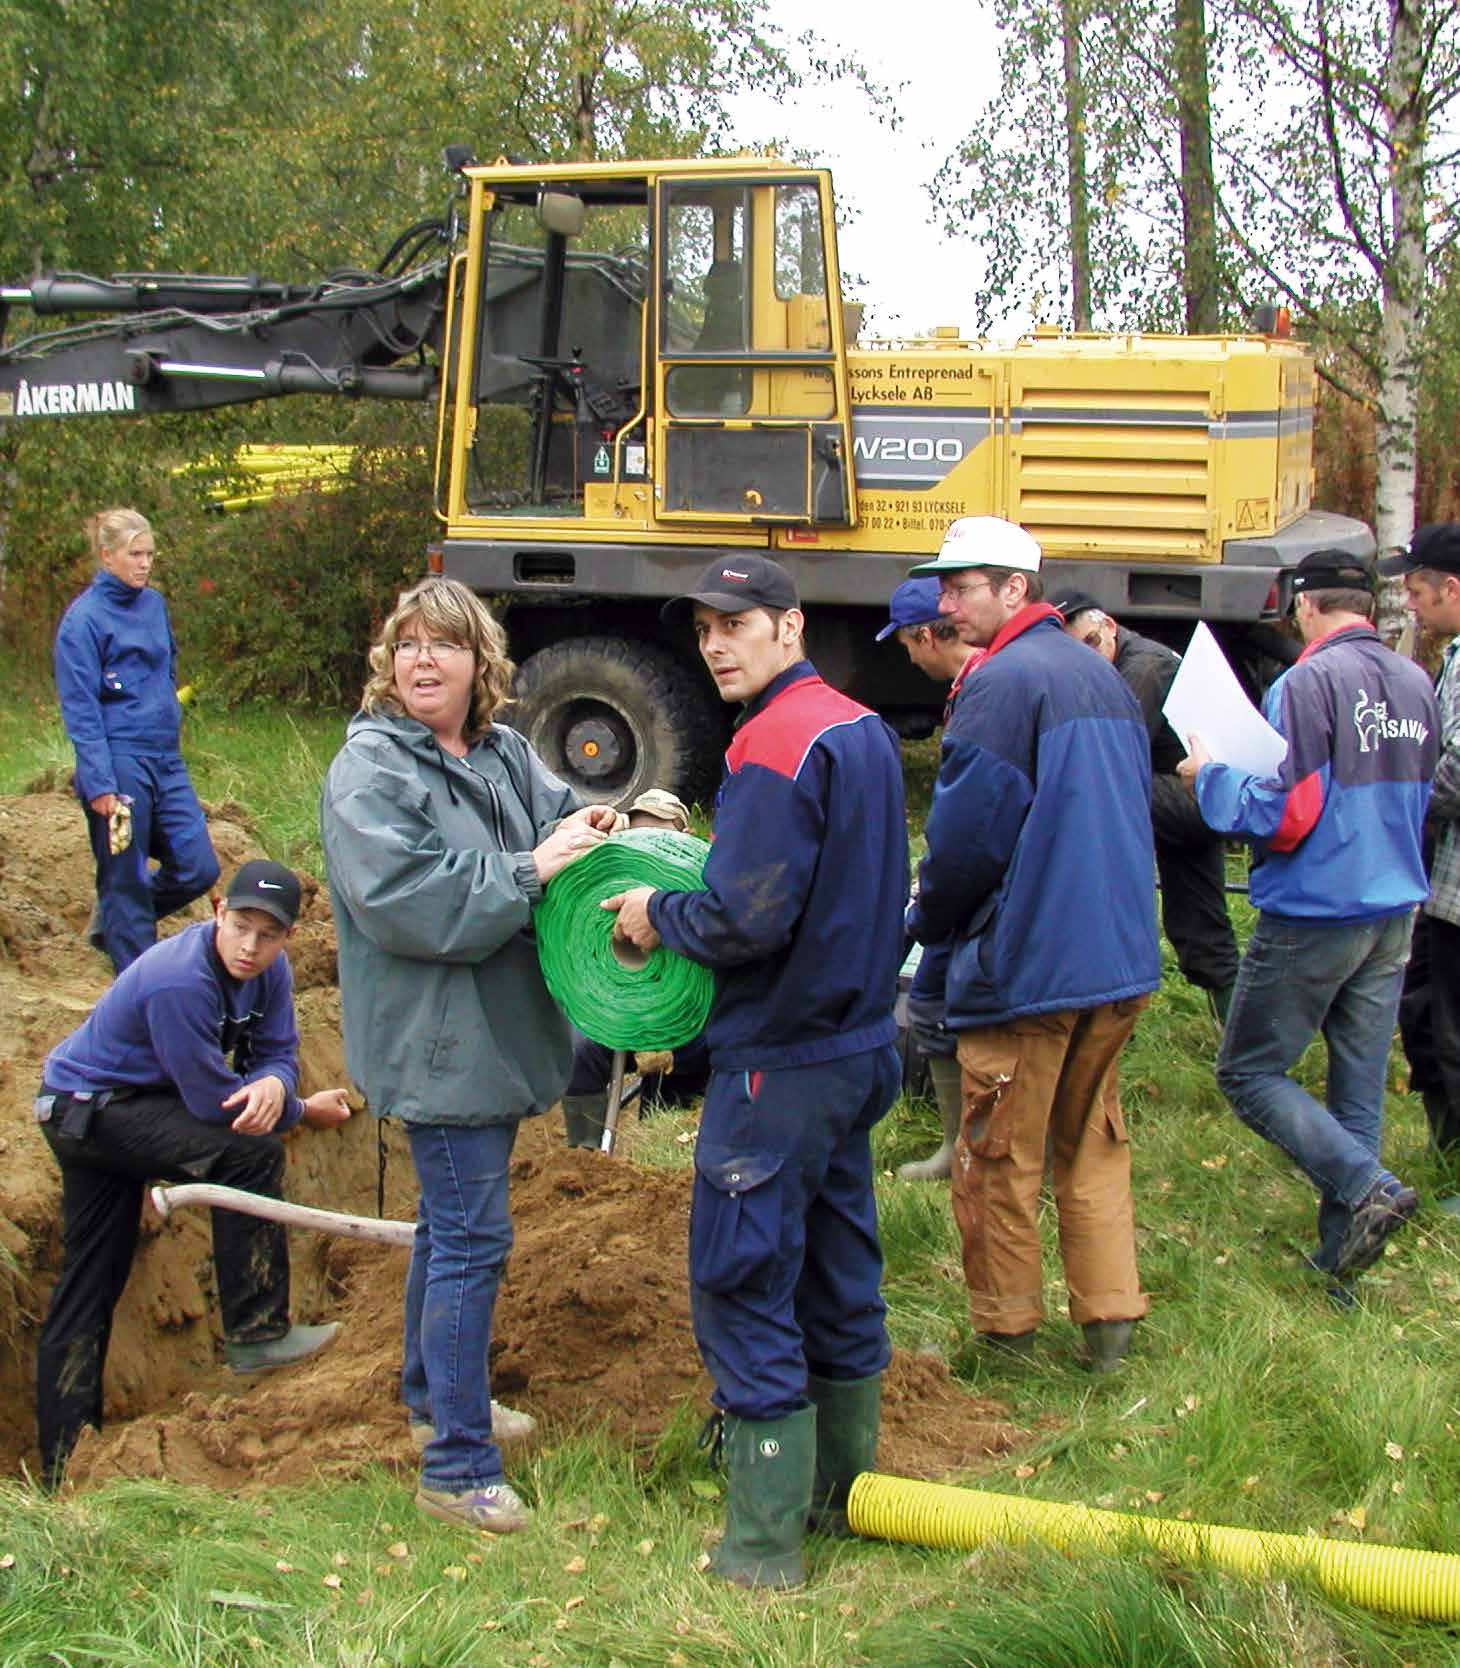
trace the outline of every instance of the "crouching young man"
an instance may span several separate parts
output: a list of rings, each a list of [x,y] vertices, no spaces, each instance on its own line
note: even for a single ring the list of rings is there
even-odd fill
[[[690,1233],[692,1308],[697,1344],[714,1384],[728,1463],[728,1523],[712,1561],[717,1574],[744,1585],[800,1585],[804,1529],[841,1527],[850,1481],[875,1462],[882,1372],[888,1360],[869,1134],[894,1100],[901,1079],[893,1012],[908,872],[902,774],[897,742],[879,716],[826,686],[804,654],[802,612],[789,573],[770,559],[750,556],[713,562],[693,592],[665,605],[666,621],[692,614],[700,649],[723,699],[745,703],[726,760],[702,892],[634,889],[603,902],[619,912],[615,931],[645,950],[660,943],[719,972],[706,1035],[711,1071],[698,1138]]]
[[[62,1173],[63,1264],[40,1336],[37,1363],[38,1432],[45,1483],[54,1487],[84,1426],[101,1426],[104,1370],[113,1314],[126,1282],[136,1249],[144,1186],[150,1180],[218,1183],[279,1199],[285,1165],[280,1132],[302,1122],[319,1129],[339,1126],[350,1116],[344,1089],[325,1089],[302,1101],[297,1094],[297,1039],[289,964],[284,952],[300,907],[300,884],[292,870],[258,859],[240,868],[214,916],[148,949],[121,973],[85,1023],[50,1052],[34,1111]],[[339,1326],[290,1326],[288,1241],[283,1227],[228,1210],[212,1212],[213,1245],[227,1361],[236,1373],[261,1371],[302,1360],[334,1340]]]

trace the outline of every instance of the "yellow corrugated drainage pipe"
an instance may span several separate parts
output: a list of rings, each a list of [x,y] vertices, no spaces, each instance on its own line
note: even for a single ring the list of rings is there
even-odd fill
[[[857,1534],[936,1548],[973,1550],[992,1543],[1015,1544],[1038,1542],[1066,1552],[1085,1546],[1117,1554],[1139,1540],[1184,1565],[1208,1564],[1234,1574],[1257,1577],[1306,1576],[1329,1594],[1375,1610],[1422,1620],[1460,1620],[1460,1556],[1422,1550],[1207,1525],[987,1493],[868,1472],[856,1477],[847,1509],[850,1526]]]

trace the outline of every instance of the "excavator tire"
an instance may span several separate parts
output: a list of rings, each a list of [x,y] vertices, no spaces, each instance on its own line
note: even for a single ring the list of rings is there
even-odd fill
[[[640,640],[589,636],[557,642],[533,653],[519,668],[507,721],[524,734],[549,768],[571,784],[586,801],[621,804],[649,787],[666,788],[689,803],[706,803],[717,781],[727,730],[726,712],[703,674],[668,650]]]

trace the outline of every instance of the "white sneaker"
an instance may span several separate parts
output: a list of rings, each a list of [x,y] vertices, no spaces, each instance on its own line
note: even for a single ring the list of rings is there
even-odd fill
[[[537,1425],[535,1418],[527,1413],[507,1407],[494,1399],[491,1403],[491,1411],[494,1439],[500,1443],[525,1442],[534,1435]],[[427,1422],[412,1419],[409,1426],[412,1441],[418,1451],[423,1450],[435,1435],[433,1427]]]
[[[532,1521],[532,1512],[506,1481],[486,1487],[458,1492],[431,1489],[423,1485],[417,1487],[416,1504],[422,1512],[461,1526],[498,1533],[506,1533],[528,1529]]]

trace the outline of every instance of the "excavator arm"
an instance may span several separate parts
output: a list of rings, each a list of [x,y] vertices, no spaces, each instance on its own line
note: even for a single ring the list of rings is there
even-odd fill
[[[297,393],[321,393],[380,399],[428,399],[437,389],[438,373],[426,350],[439,350],[451,246],[458,230],[454,208],[443,221],[423,221],[398,237],[377,271],[340,271],[312,284],[292,285],[250,276],[119,274],[109,279],[69,273],[46,273],[21,284],[0,285],[0,419],[191,411]],[[81,322],[37,330],[6,344],[7,313],[25,307],[38,321],[65,315],[87,315]],[[433,243],[449,251],[421,258]]]

